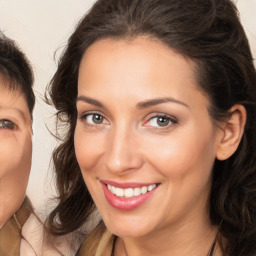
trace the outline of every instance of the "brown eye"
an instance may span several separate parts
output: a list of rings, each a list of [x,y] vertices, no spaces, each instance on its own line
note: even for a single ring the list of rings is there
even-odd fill
[[[0,120],[0,129],[7,129],[12,130],[16,128],[17,126],[12,122],[8,120]]]
[[[93,114],[92,119],[93,123],[98,124],[104,123],[103,122],[103,117],[101,115],[97,114]]]
[[[81,117],[81,119],[87,121],[85,122],[91,125],[98,125],[102,124],[107,123],[106,119],[101,115],[96,113],[91,113],[93,114],[87,114]]]
[[[169,125],[170,121],[170,119],[166,117],[158,117],[157,120],[157,124],[161,127],[163,127]]]
[[[168,126],[171,122],[170,118],[169,118],[165,116],[156,116],[152,118],[149,121],[150,126],[157,127],[163,127]]]
[[[151,118],[150,119],[147,124],[149,126],[157,128],[163,128],[171,126],[178,123],[178,120],[175,118],[170,116],[164,115],[157,115]]]

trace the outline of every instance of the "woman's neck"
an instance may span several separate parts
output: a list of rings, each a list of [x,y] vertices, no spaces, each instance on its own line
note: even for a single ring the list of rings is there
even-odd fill
[[[197,220],[192,220],[184,225],[180,224],[155,231],[151,234],[144,237],[128,238],[117,238],[116,244],[114,252],[114,256],[152,256],[156,255],[161,256],[170,256],[168,255],[177,256],[183,255],[198,256],[207,256],[214,241],[218,232],[218,227],[211,225],[209,220]],[[222,256],[221,251],[217,243],[213,255],[214,256]]]

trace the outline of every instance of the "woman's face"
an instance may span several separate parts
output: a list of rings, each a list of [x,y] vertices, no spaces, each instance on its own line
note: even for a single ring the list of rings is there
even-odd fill
[[[211,172],[218,146],[219,134],[208,113],[209,101],[201,92],[196,81],[192,63],[160,42],[141,37],[131,40],[116,40],[106,39],[96,42],[87,50],[82,59],[79,72],[77,106],[78,116],[74,139],[76,155],[85,182],[97,207],[101,214],[106,225],[113,233],[123,237],[140,237],[164,229],[193,221],[197,218],[208,219],[207,205],[211,184]]]
[[[28,108],[25,98],[19,91],[8,91],[6,84],[8,81],[2,76],[0,76],[0,154],[0,229],[19,208],[23,202],[27,185],[31,164],[32,147],[31,136],[32,135],[30,114]]]

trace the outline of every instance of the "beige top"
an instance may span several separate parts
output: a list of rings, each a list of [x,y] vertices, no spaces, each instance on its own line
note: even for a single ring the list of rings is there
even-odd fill
[[[80,246],[81,243],[79,239],[76,239],[77,243],[73,243],[72,234],[70,235],[56,237],[49,234],[45,231],[43,225],[33,213],[30,216],[24,225],[22,229],[22,234],[25,239],[22,239],[21,243],[20,254],[22,256],[74,256]]]
[[[32,206],[30,202],[26,197],[24,201],[20,208],[15,214],[4,226],[0,231],[0,255],[3,256],[19,256],[20,254],[20,246],[22,237],[21,232],[23,226],[29,217],[33,210]]]
[[[77,254],[77,256],[112,256],[115,242],[116,238],[116,236],[111,233],[105,226],[102,222],[98,226],[89,236],[84,242],[81,247]]]
[[[16,213],[4,226],[0,231],[0,256],[74,256],[76,252],[80,246],[81,242],[79,241],[73,246],[71,246],[71,236],[50,237],[52,243],[48,243],[44,238],[45,234],[44,232],[44,228],[42,223],[33,212],[33,208],[28,198],[25,198],[24,202],[20,208]]]

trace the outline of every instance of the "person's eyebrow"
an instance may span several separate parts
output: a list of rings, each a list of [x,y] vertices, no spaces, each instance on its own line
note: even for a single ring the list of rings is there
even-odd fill
[[[152,99],[141,102],[138,103],[136,107],[139,109],[141,109],[168,102],[176,103],[184,106],[188,108],[190,107],[185,103],[183,102],[170,97],[165,97],[167,98],[160,98]],[[101,108],[104,108],[104,105],[100,102],[97,100],[90,98],[86,96],[79,96],[76,101],[76,102],[81,101],[94,105]]]
[[[94,105],[101,108],[104,108],[104,105],[100,102],[97,100],[84,96],[81,96],[77,97],[77,98],[76,102],[81,101]]]
[[[160,104],[168,102],[176,103],[184,106],[188,108],[190,107],[185,103],[183,102],[170,97],[165,97],[167,98],[157,98],[144,101],[137,104],[137,108],[140,109],[146,108]]]
[[[5,109],[9,110],[8,109],[12,111],[14,111],[19,114],[19,115],[23,120],[24,122],[28,121],[27,118],[26,114],[20,109],[15,107],[12,107],[0,106],[0,112],[1,110],[1,109]]]

